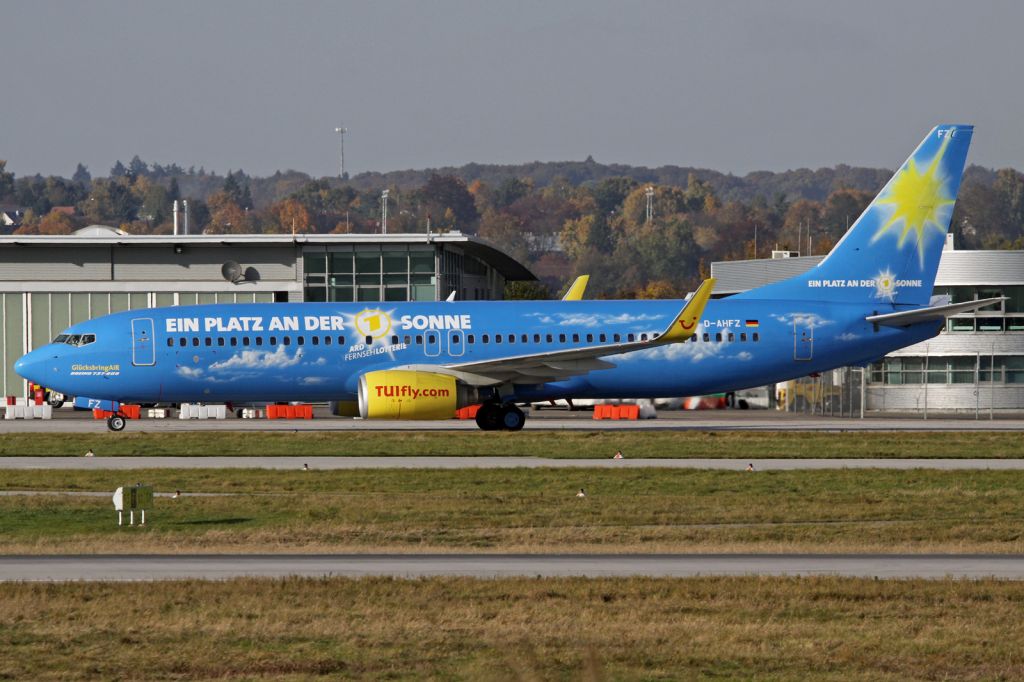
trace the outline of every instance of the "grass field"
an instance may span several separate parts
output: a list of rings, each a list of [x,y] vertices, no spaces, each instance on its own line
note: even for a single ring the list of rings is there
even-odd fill
[[[881,551],[1024,552],[1024,471],[861,470],[746,472],[663,469],[637,470],[572,469],[283,471],[251,470],[156,470],[125,472],[4,471],[0,490],[64,490],[111,491],[119,485],[143,481],[162,491],[184,490],[182,499],[157,498],[146,528],[117,528],[110,497],[78,497],[54,495],[0,497],[0,553],[188,552],[451,551],[539,552]],[[218,496],[188,496],[192,492],[231,493]],[[588,497],[574,497],[581,486]]]
[[[705,578],[682,580],[634,579],[437,579],[410,581],[386,579],[242,579],[225,582],[0,584],[0,679],[372,679],[655,680],[659,679],[864,680],[1006,680],[1024,677],[1024,583],[989,581],[880,581],[827,578]]]
[[[967,457],[1024,458],[1024,438],[1013,432],[873,432],[867,433],[783,432],[621,431],[433,432],[237,432],[127,433],[29,433],[5,434],[0,441],[0,455],[80,456],[90,449],[103,456],[189,455],[194,456],[226,455],[231,456],[269,455],[284,456],[517,456],[570,458],[609,457],[621,448],[627,457],[661,458],[668,457],[795,457],[861,457],[882,458],[905,457]]]

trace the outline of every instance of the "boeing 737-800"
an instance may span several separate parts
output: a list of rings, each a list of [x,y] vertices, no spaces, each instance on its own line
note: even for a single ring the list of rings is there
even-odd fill
[[[444,419],[462,406],[481,403],[476,422],[486,430],[523,428],[525,416],[518,404],[564,398],[649,398],[707,394],[764,385],[847,365],[861,365],[938,334],[946,316],[990,304],[990,300],[951,305],[932,300],[933,285],[973,131],[968,125],[940,125],[932,130],[823,261],[805,274],[725,298],[710,300],[713,282],[708,280],[686,301],[582,301],[576,294],[560,301],[493,301],[376,304],[332,303],[201,305],[122,312],[77,324],[16,362],[15,370],[28,380],[76,397],[75,406],[104,408],[116,413],[107,423],[115,431],[124,427],[121,403],[351,401],[365,419]]]

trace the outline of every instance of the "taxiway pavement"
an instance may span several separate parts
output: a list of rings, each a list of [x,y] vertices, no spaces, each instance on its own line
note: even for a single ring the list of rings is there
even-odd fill
[[[933,417],[925,420],[922,415],[871,417],[864,419],[818,416],[762,410],[723,410],[719,411],[660,411],[657,419],[635,421],[593,420],[589,412],[544,411],[531,414],[527,421],[526,430],[601,430],[766,431],[1024,431],[1024,419],[1020,415],[992,420],[986,419]],[[265,431],[478,431],[474,420],[409,421],[389,420],[364,420],[329,416],[321,409],[316,412],[319,418],[308,420],[226,419],[216,420],[145,419],[128,421],[126,432]],[[58,410],[52,420],[0,420],[0,433],[98,433],[107,431],[105,423],[81,412]]]
[[[400,555],[144,555],[0,556],[0,581],[133,581],[187,579],[225,579],[248,576],[276,578],[291,576],[323,577],[328,576],[353,577],[386,576],[413,578],[444,576],[465,576],[478,578],[579,576],[586,577],[672,577],[760,575],[771,576],[833,576],[879,578],[977,579],[989,577],[1024,580],[1024,555],[919,555],[897,554],[836,555],[765,554],[601,555],[546,554],[526,555],[470,554]]]

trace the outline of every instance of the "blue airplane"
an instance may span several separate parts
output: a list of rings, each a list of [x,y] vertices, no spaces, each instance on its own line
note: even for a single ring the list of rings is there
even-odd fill
[[[730,391],[779,382],[842,366],[862,365],[938,334],[947,316],[988,305],[999,298],[955,304],[932,299],[933,284],[974,129],[967,125],[939,125],[930,132],[824,260],[803,275],[720,299],[710,299],[713,281],[707,279],[687,301],[584,301],[576,294],[559,301],[359,303],[232,304],[171,307],[117,313],[77,324],[17,361],[14,369],[28,380],[75,397],[75,406],[110,410],[109,429],[124,429],[122,403],[343,401],[367,419],[445,419],[461,407],[480,403],[476,421],[483,430],[521,430],[526,417],[518,405],[555,399],[672,397]]]

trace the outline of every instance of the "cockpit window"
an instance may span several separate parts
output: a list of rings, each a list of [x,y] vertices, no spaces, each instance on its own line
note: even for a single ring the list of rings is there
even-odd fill
[[[56,344],[65,343],[68,338],[68,335],[64,334],[59,334],[52,342]]]

